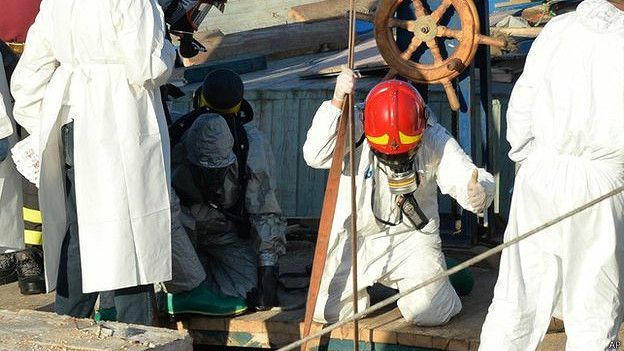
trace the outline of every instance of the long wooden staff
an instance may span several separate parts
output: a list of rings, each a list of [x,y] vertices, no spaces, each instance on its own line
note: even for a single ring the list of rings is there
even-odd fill
[[[342,107],[342,112],[339,120],[337,137],[327,182],[313,261],[313,265],[306,304],[306,309],[304,323],[303,337],[309,336],[310,331],[326,260],[329,240],[336,208],[340,177],[342,172],[342,163],[345,153],[345,136],[347,127],[349,123],[350,136],[349,151],[351,182],[351,205],[352,209],[351,224],[351,240],[352,250],[353,288],[354,313],[357,313],[357,257],[355,193],[355,188],[354,137],[355,126],[353,108],[353,94],[348,94]],[[351,70],[354,66],[355,34],[355,0],[350,0],[349,31],[349,42],[348,65]],[[358,323],[354,321],[355,326],[354,343],[354,349],[358,351]],[[301,351],[307,351],[307,342],[301,345]]]

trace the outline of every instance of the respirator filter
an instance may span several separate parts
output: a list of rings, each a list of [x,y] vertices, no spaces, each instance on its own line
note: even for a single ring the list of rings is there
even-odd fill
[[[417,184],[415,172],[412,170],[408,170],[410,171],[398,172],[391,171],[388,175],[388,183],[390,191],[393,195],[401,195],[410,193],[414,192],[417,188]]]

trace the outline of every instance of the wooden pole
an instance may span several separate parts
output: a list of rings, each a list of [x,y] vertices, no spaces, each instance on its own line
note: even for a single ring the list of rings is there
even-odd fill
[[[310,334],[311,326],[327,256],[327,252],[337,201],[343,158],[345,154],[345,136],[348,124],[350,133],[349,152],[351,175],[351,204],[352,208],[351,225],[352,238],[351,238],[353,279],[354,294],[354,313],[357,313],[357,242],[355,196],[354,145],[354,126],[353,95],[349,94],[343,103],[341,116],[339,120],[335,147],[327,182],[313,261],[312,270],[306,304],[303,334],[304,338]],[[355,0],[350,0],[348,67],[353,69],[355,60],[354,54],[355,50]],[[357,320],[355,324],[354,348],[357,351],[359,345],[358,341],[359,337]],[[301,351],[307,351],[307,342],[302,342]]]

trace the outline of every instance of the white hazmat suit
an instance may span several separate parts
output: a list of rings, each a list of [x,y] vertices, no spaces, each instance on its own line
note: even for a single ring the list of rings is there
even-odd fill
[[[578,11],[553,18],[543,30],[531,48],[524,70],[513,91],[507,115],[508,127],[507,136],[511,145],[510,158],[522,165],[516,177],[509,222],[505,235],[506,242],[624,184],[624,13],[604,0],[586,0],[578,6]],[[564,320],[567,337],[566,351],[605,351],[615,339],[622,320],[624,237],[624,196],[620,194],[537,234],[503,251],[494,297],[482,331],[480,351],[523,351],[536,349],[546,333],[552,314]]]
[[[158,88],[167,81],[173,67],[175,48],[165,39],[163,14],[155,0],[43,0],[38,16],[29,31],[24,52],[14,72],[11,87],[15,102],[14,117],[36,141],[34,147],[41,160],[39,201],[43,218],[45,270],[48,291],[56,287],[61,245],[67,228],[61,134],[61,126],[74,119],[74,161],[76,200],[80,240],[83,292],[105,291],[171,280],[169,169],[169,153],[167,127]],[[106,257],[106,264],[102,264],[102,257]]]
[[[356,150],[358,227],[358,255],[359,311],[369,306],[369,302],[366,287],[379,283],[403,291],[445,270],[446,266],[439,236],[439,217],[437,199],[437,186],[444,193],[453,196],[465,209],[474,210],[469,203],[467,186],[476,167],[458,144],[443,127],[436,123],[428,110],[428,123],[414,161],[420,184],[414,195],[429,222],[421,231],[414,228],[407,220],[401,221],[395,195],[390,194],[384,167],[371,151],[367,142],[362,143]],[[315,321],[332,323],[352,315],[350,224],[350,180],[348,158],[345,158],[340,184],[337,206],[331,232],[326,263],[314,317]],[[461,310],[461,301],[447,278],[398,300],[399,309],[406,320],[424,326],[439,325],[447,322]],[[315,116],[303,147],[303,155],[308,165],[315,168],[329,168],[336,141],[336,130],[341,111],[328,101],[322,104]],[[493,177],[483,169],[479,169],[479,181],[485,189],[488,204],[492,201],[494,188]],[[356,121],[356,135],[362,134],[361,111],[358,107]],[[393,227],[377,220],[375,216],[387,222],[396,223]],[[344,77],[339,77],[337,87],[339,89]]]

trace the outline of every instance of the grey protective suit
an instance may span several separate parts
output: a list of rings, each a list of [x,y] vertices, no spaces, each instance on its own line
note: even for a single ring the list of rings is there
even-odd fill
[[[256,127],[251,122],[244,126],[249,143],[247,162],[247,186],[244,197],[240,197],[239,169],[236,157],[232,149],[234,141],[225,119],[218,114],[205,114],[197,119],[173,151],[172,185],[181,199],[181,220],[195,244],[206,271],[208,285],[213,289],[227,295],[243,297],[257,285],[257,266],[276,266],[279,255],[285,253],[285,233],[286,223],[275,195],[275,183],[270,172],[273,162],[270,147]],[[249,220],[249,237],[245,237],[239,217],[242,200]]]

